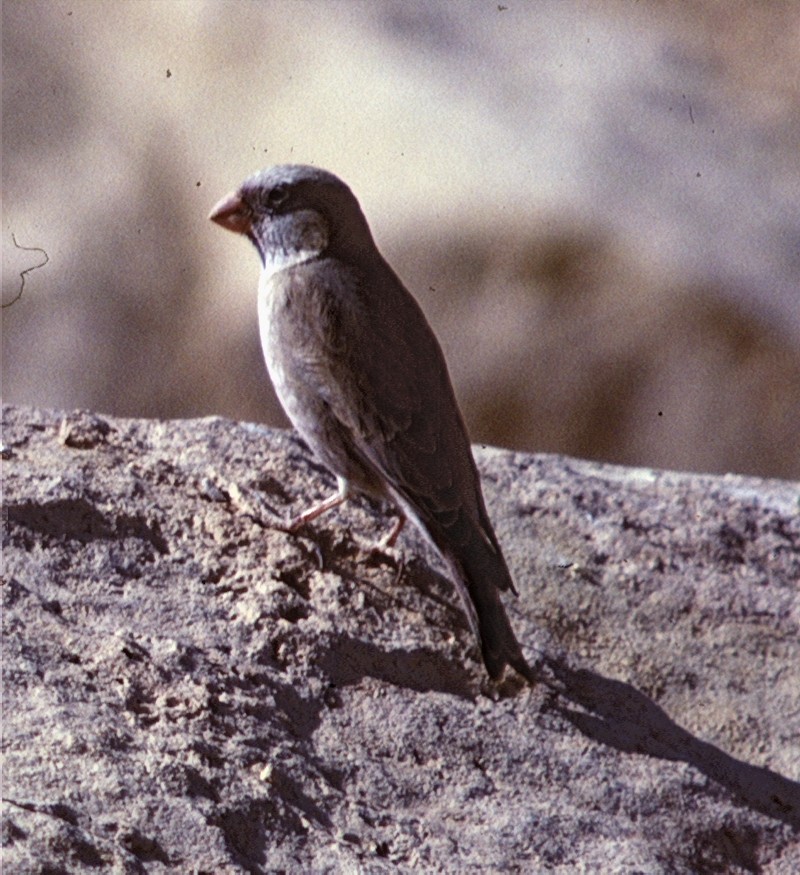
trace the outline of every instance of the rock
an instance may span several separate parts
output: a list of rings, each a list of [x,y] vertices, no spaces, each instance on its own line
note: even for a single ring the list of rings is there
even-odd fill
[[[490,511],[520,592],[508,611],[532,662],[540,660],[542,682],[529,688],[510,675],[499,686],[488,683],[454,591],[417,535],[405,531],[397,554],[370,548],[392,522],[381,509],[360,501],[322,518],[297,537],[275,527],[292,512],[333,490],[333,480],[293,434],[219,419],[158,422],[5,407],[4,414],[4,772],[3,857],[7,873],[69,871],[253,873],[277,871],[552,871],[787,872],[800,870],[800,587],[799,483],[678,474],[485,449],[476,451]]]

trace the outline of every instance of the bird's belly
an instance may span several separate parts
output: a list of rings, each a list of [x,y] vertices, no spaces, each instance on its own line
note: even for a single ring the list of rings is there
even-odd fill
[[[270,282],[271,277],[265,273],[259,288],[258,311],[260,338],[264,359],[277,396],[287,415],[298,430],[305,436],[320,415],[318,408],[320,401],[304,374],[308,365],[302,329],[290,315],[288,298],[281,289]]]
[[[314,348],[313,329],[304,325],[290,309],[286,296],[268,278],[259,285],[259,328],[264,359],[277,396],[290,421],[319,459],[336,475],[346,480],[350,487],[379,499],[392,500],[377,472],[358,450],[349,429],[336,418],[327,402],[318,389],[319,377],[318,349]]]

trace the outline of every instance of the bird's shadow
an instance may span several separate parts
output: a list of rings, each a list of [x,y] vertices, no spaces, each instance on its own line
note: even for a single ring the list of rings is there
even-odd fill
[[[687,763],[726,789],[744,805],[800,830],[800,784],[769,769],[738,760],[711,744],[701,740],[677,724],[647,696],[629,684],[604,677],[587,669],[571,667],[564,658],[547,658],[544,663],[553,677],[548,682],[559,694],[550,707],[567,719],[588,738],[626,753],[640,753],[659,758]]]
[[[335,686],[342,687],[357,684],[366,677],[371,677],[391,685],[422,692],[442,692],[464,699],[475,700],[474,684],[461,667],[448,660],[445,656],[427,649],[406,650],[402,649],[387,650],[379,646],[342,634],[320,661],[319,666]]]
[[[637,753],[689,764],[729,792],[744,805],[800,830],[800,784],[765,767],[751,765],[698,738],[675,722],[649,697],[631,685],[570,664],[565,656],[553,656],[540,652],[538,661],[526,676],[529,681],[534,674],[557,693],[550,707],[570,722],[586,737],[625,753]],[[391,651],[345,636],[326,656],[324,667],[336,686],[350,685],[368,676],[422,692],[441,691],[474,701],[477,696],[474,680],[463,668],[428,650]],[[452,585],[446,576],[423,562],[418,566],[407,565],[411,585],[441,604],[447,602]],[[513,695],[525,686],[509,686],[509,694]],[[420,567],[424,567],[428,573],[420,576]]]
[[[570,666],[564,658],[544,657],[541,680],[555,692],[547,707],[566,719],[587,738],[627,754],[642,754],[662,759],[687,763],[725,789],[741,804],[800,830],[800,784],[765,767],[755,766],[731,756],[712,744],[701,740],[675,722],[646,695],[629,684],[602,676],[590,670]],[[438,691],[472,701],[478,698],[474,677],[467,674],[464,668],[427,649],[389,651],[367,642],[342,635],[323,658],[320,666],[336,687],[352,686],[368,676],[395,685],[423,692]]]
[[[534,662],[524,676],[527,681],[542,681],[560,694],[553,699],[555,710],[568,720],[586,737],[625,753],[640,753],[659,758],[687,763],[726,789],[744,805],[800,830],[800,783],[768,769],[739,760],[710,743],[700,739],[674,721],[653,700],[630,684],[603,676],[588,669],[574,666],[566,655],[553,656],[540,649]],[[521,680],[508,669],[506,679],[501,686],[491,685],[497,692],[506,689],[505,695],[514,695],[526,686],[512,683],[508,676]],[[448,579],[433,569],[428,570],[445,593],[453,588]],[[452,684],[452,671],[443,676]]]

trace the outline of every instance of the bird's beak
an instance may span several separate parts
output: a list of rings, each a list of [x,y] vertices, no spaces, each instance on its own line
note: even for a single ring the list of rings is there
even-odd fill
[[[249,209],[238,192],[233,192],[225,197],[216,204],[209,215],[209,219],[232,232],[248,235],[252,229],[252,217]]]

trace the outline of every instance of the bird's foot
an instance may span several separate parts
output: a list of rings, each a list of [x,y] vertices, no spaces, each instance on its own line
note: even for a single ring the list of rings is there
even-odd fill
[[[395,583],[401,578],[405,565],[402,550],[396,547],[397,539],[405,524],[406,520],[405,516],[400,516],[391,531],[377,541],[365,546],[365,550],[368,554],[370,564],[386,564],[387,562],[398,569],[397,576]]]
[[[340,492],[288,520],[279,515],[275,509],[268,504],[258,492],[234,482],[227,485],[227,491],[232,501],[240,511],[249,516],[258,524],[266,528],[271,528],[291,534],[296,534],[312,521],[347,500],[347,495]]]
[[[401,514],[390,532],[388,533],[376,543],[373,549],[382,552],[388,552],[394,548],[399,536],[405,525],[406,521],[405,515]]]

